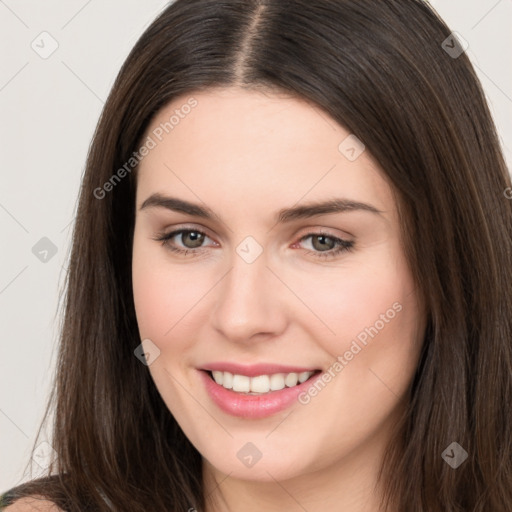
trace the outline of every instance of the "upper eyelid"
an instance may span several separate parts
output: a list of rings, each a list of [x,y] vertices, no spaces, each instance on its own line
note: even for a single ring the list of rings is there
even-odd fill
[[[329,232],[329,230],[325,228],[308,228],[309,231],[305,232],[297,237],[295,243],[303,241],[303,240],[313,236],[326,236],[335,240],[338,240],[346,242],[352,242],[352,240],[343,236],[340,236]],[[203,234],[211,240],[218,244],[214,237],[213,237],[208,234],[206,229],[193,227],[189,226],[182,226],[172,229],[164,235],[169,239],[179,235],[185,232],[197,232]],[[205,247],[200,247],[196,249],[204,248]]]
[[[180,229],[171,231],[170,233],[174,233],[174,236],[181,235],[179,234],[190,232],[195,232],[200,233],[204,235],[211,240],[217,244],[220,244],[214,238],[210,236],[204,230],[196,229],[192,229],[187,228],[183,229]]]
[[[215,238],[209,234],[210,230],[202,226],[201,227],[197,227],[184,225],[185,226],[180,226],[170,229],[167,233],[167,235],[175,234],[173,235],[179,234],[182,232],[197,232],[201,233],[205,235],[209,238],[213,240]],[[166,233],[166,229],[162,229],[162,233]]]
[[[319,225],[315,226],[307,226],[297,231],[304,231],[304,234],[300,235],[300,239],[301,237],[313,234],[324,234],[331,237],[345,239],[348,237],[355,237],[347,231],[341,230],[337,228],[318,227]],[[169,234],[184,231],[195,231],[203,233],[212,239],[217,238],[209,233],[213,232],[208,228],[202,225],[196,225],[184,223],[183,225],[179,225],[170,229],[167,233]],[[343,231],[343,234],[334,234],[332,230]],[[164,228],[160,231],[165,234],[166,228]]]
[[[209,236],[207,230],[203,228],[187,227],[177,227],[179,228],[174,228],[168,232],[170,233],[188,232],[197,232],[202,233]]]

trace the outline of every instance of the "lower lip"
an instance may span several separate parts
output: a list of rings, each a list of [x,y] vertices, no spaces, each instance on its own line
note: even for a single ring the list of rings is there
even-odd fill
[[[286,387],[281,390],[258,395],[252,395],[236,392],[229,390],[218,384],[212,379],[207,371],[199,370],[208,393],[213,402],[223,411],[234,416],[252,419],[265,418],[284,410],[293,404],[298,399],[298,395],[304,392],[321,376],[321,371],[303,383],[290,388]]]

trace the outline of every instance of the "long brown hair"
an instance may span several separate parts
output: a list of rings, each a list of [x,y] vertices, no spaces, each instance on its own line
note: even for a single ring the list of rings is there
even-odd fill
[[[410,388],[409,405],[381,467],[386,503],[396,512],[510,512],[512,508],[512,318],[512,203],[506,193],[511,183],[481,86],[465,53],[446,51],[459,46],[444,23],[423,0],[178,0],[167,7],[142,36],[123,65],[104,108],[89,153],[76,216],[55,387],[46,412],[55,412],[52,445],[58,455],[46,478],[23,485],[12,496],[44,495],[69,512],[86,510],[157,511],[204,511],[207,500],[202,487],[201,457],[183,433],[157,391],[146,367],[133,354],[139,343],[131,283],[131,257],[135,210],[136,172],[129,172],[106,193],[97,193],[138,149],[143,135],[155,113],[176,97],[213,87],[240,87],[288,93],[308,100],[362,140],[386,174],[396,194],[402,222],[404,250],[427,309],[428,320],[420,362]],[[446,463],[441,454],[454,441],[466,451],[469,457],[455,470]]]

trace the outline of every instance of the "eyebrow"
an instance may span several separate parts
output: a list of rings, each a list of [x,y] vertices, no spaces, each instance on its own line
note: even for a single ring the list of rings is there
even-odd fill
[[[369,204],[342,198],[338,198],[320,202],[312,202],[298,206],[281,209],[276,216],[277,223],[285,223],[300,219],[310,218],[315,216],[353,211],[362,211],[382,215],[382,211]],[[219,216],[213,212],[210,208],[189,202],[181,199],[165,196],[159,193],[155,193],[146,199],[141,205],[139,210],[158,207],[210,220],[220,220]]]

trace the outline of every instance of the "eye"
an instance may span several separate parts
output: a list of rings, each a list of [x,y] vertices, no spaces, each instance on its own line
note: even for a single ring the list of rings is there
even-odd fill
[[[181,229],[167,233],[159,233],[154,240],[161,242],[163,246],[165,246],[172,251],[183,255],[200,252],[198,250],[203,248],[202,245],[205,240],[210,238],[203,232],[196,229]]]
[[[206,239],[212,240],[203,232],[196,229],[180,229],[167,233],[159,233],[154,239],[170,250],[178,254],[183,255],[197,256],[205,246],[202,246]],[[298,243],[311,239],[309,244],[312,249],[307,249],[305,252],[319,258],[332,258],[341,253],[352,250],[354,246],[354,242],[345,240],[326,233],[311,233],[302,237]]]
[[[306,240],[311,239],[310,245],[313,250],[307,250],[307,254],[312,254],[317,257],[324,258],[329,258],[334,257],[340,253],[352,250],[354,246],[354,242],[335,237],[326,233],[311,233],[304,236],[300,239],[300,243]]]

